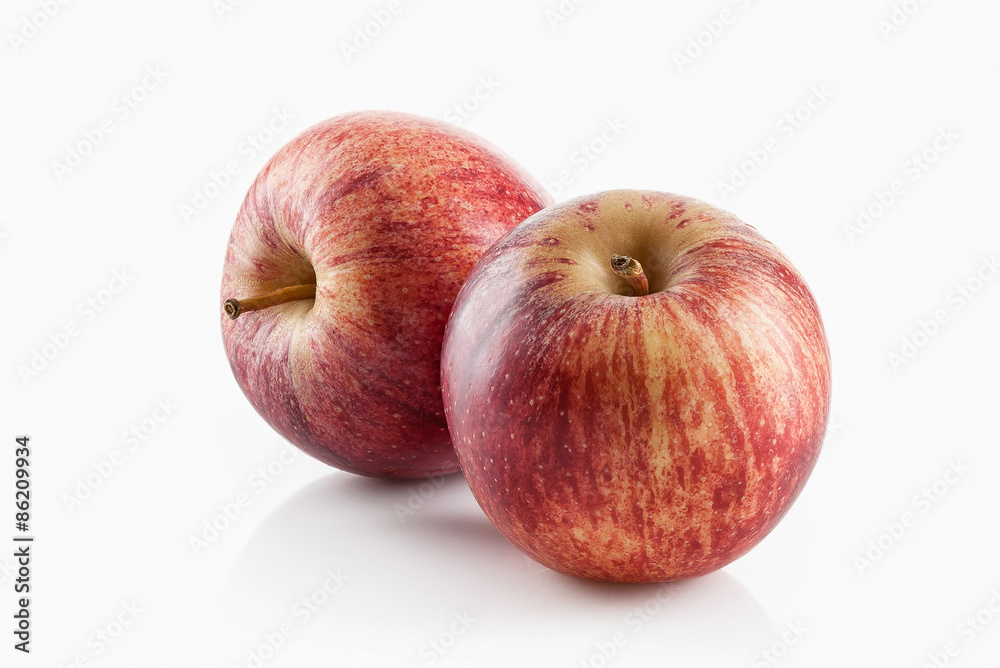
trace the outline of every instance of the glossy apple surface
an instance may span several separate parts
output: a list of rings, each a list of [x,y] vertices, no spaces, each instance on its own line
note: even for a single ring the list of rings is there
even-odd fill
[[[232,231],[225,257],[221,299],[252,297],[290,286],[316,283],[316,296],[242,314],[236,319],[221,315],[223,340],[233,373],[252,405],[279,433],[314,457],[341,469],[371,476],[422,477],[458,470],[443,411],[439,372],[443,332],[455,295],[477,259],[502,235],[548,202],[538,182],[496,149],[473,134],[436,121],[392,112],[357,112],[314,125],[279,150],[258,175],[246,197]]]
[[[480,505],[501,533],[531,557],[558,571],[586,578],[626,582],[666,581],[709,573],[744,554],[772,530],[801,491],[818,457],[826,425],[831,385],[828,348],[818,307],[802,276],[773,244],[734,216],[697,200],[659,192],[622,190],[599,193],[545,209],[522,223],[487,252],[459,293],[446,334],[441,369],[447,417],[462,468]],[[611,269],[612,254],[629,255],[644,266],[650,294],[634,297],[628,284]]]

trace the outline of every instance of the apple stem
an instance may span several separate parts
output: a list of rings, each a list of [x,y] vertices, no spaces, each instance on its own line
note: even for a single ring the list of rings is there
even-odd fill
[[[227,299],[224,304],[224,311],[233,321],[245,312],[258,310],[294,301],[315,298],[316,284],[304,284],[282,288],[260,296],[247,298],[241,300],[234,298]]]
[[[649,294],[648,280],[640,263],[630,256],[613,254],[611,258],[611,267],[616,274],[626,280],[632,290],[633,296],[644,296]]]

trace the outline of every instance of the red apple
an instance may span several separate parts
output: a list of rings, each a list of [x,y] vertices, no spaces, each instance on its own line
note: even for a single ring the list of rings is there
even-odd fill
[[[665,581],[707,574],[744,554],[775,527],[802,489],[819,454],[828,416],[830,377],[828,348],[818,308],[802,276],[776,247],[734,216],[697,200],[665,193],[618,190],[580,198],[536,213],[495,244],[476,266],[457,298],[445,337],[441,369],[447,418],[460,463],[478,502],[501,533],[531,557],[556,570],[585,578],[625,582]]]
[[[440,385],[440,353],[446,320],[462,282],[486,249],[507,231],[548,203],[542,187],[515,163],[476,135],[430,119],[389,112],[362,112],[343,115],[312,126],[279,150],[258,175],[238,214],[226,252],[221,294],[227,312],[222,317],[223,341],[234,375],[252,405],[278,432],[312,456],[341,469],[370,476],[421,477],[458,470],[444,415]]]

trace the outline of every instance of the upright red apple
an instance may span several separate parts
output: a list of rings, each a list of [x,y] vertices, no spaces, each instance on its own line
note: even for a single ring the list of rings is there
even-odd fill
[[[500,532],[527,554],[553,569],[586,578],[627,582],[664,581],[706,574],[743,555],[773,529],[802,489],[819,454],[828,416],[830,377],[828,349],[819,310],[802,276],[776,247],[732,215],[693,199],[663,193],[620,190],[580,198],[536,213],[491,248],[478,264],[457,298],[445,337],[441,369],[447,418],[460,463],[477,500]]]
[[[314,125],[280,149],[257,176],[238,214],[226,251],[221,294],[227,312],[222,317],[223,342],[235,377],[252,405],[279,433],[314,457],[341,469],[371,476],[422,477],[458,470],[444,417],[439,378],[442,337],[448,314],[462,282],[481,255],[499,237],[547,203],[547,195],[533,178],[484,140],[443,123],[399,113],[359,111]]]

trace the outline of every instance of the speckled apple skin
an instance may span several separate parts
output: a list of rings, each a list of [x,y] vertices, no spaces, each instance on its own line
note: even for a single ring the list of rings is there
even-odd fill
[[[237,215],[226,253],[219,307],[223,341],[234,376],[253,406],[279,433],[311,455],[335,467],[363,475],[407,478],[436,475],[459,469],[444,419],[440,382],[440,353],[446,320],[462,282],[486,249],[505,233],[549,202],[538,182],[486,141],[444,123],[393,112],[358,112],[337,117],[311,127],[279,150],[258,175]],[[234,321],[221,313],[226,298],[245,298],[314,279],[317,297],[244,314]]]
[[[461,465],[478,502],[501,533],[528,555],[555,570],[589,579],[639,583],[672,580],[707,574],[744,554],[772,530],[801,491],[817,459],[827,423],[831,382],[827,341],[817,304],[801,275],[775,246],[734,216],[693,199],[658,192],[610,191],[550,207],[525,221],[488,251],[461,290],[448,325],[443,352],[444,395],[448,420]],[[628,254],[644,264],[652,293],[638,298],[610,269],[611,253]]]

